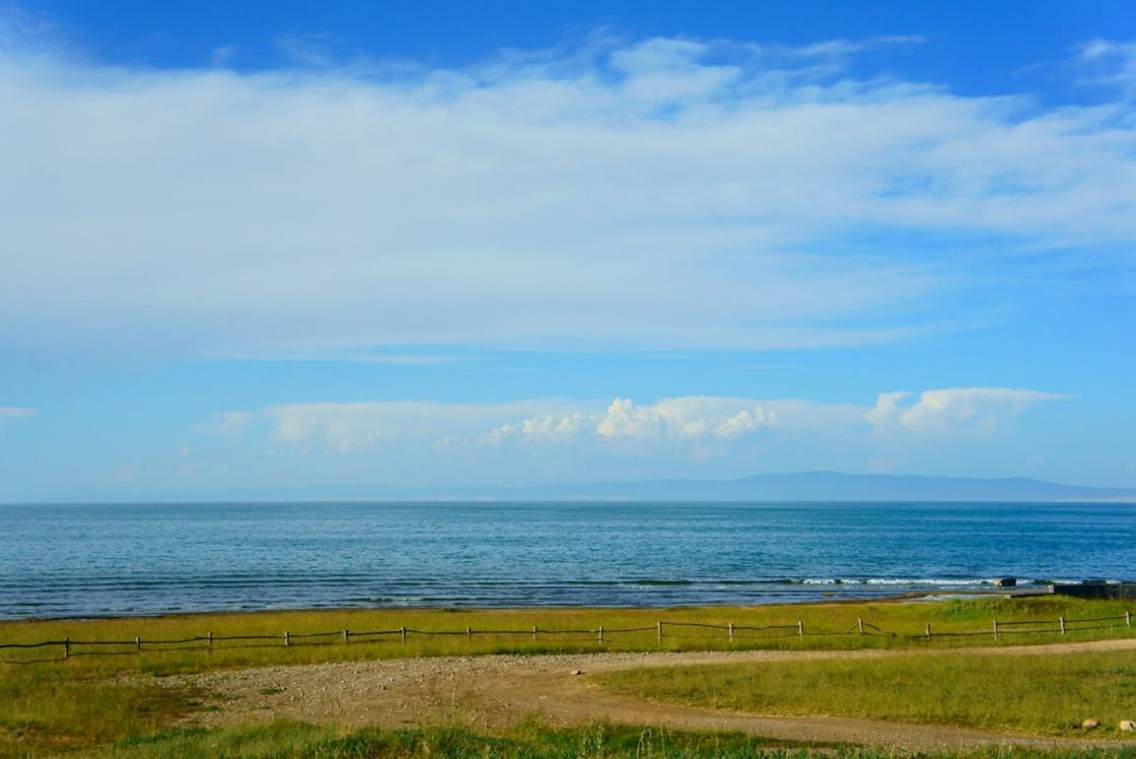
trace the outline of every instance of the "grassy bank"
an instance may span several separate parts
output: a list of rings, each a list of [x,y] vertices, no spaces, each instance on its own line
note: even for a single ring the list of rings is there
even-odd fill
[[[1046,655],[995,656],[961,652],[876,659],[760,663],[632,670],[604,675],[600,682],[609,689],[637,697],[773,715],[802,715],[819,714],[960,725],[1051,735],[1084,735],[1088,737],[1131,738],[1136,748],[1136,734],[1117,731],[1119,720],[1136,718],[1136,651]],[[1076,728],[1087,718],[1097,718],[1101,726],[1091,732]]]
[[[620,650],[664,650],[775,648],[949,647],[994,644],[990,623],[996,618],[1003,621],[1046,620],[1051,632],[1038,633],[1031,627],[1002,626],[999,644],[1128,636],[1136,629],[1114,620],[1103,630],[1098,623],[1071,624],[1065,637],[1054,634],[1058,616],[1076,620],[1123,616],[1126,605],[1119,602],[1089,601],[1050,596],[1009,599],[993,598],[927,603],[806,604],[735,608],[447,610],[428,609],[337,610],[198,615],[90,620],[0,622],[0,644],[72,639],[70,668],[104,670],[108,665],[95,659],[132,657],[134,661],[109,665],[160,673],[227,667],[432,655]],[[44,648],[0,650],[0,662],[62,658],[62,645]],[[146,640],[176,640],[199,637],[209,633],[218,636],[269,636],[268,640],[217,641],[210,650],[203,639],[168,645],[147,644]],[[404,643],[398,634],[363,638],[360,632],[403,628],[412,630]],[[666,626],[663,642],[656,640],[656,621],[720,626],[716,627]],[[731,643],[724,627],[732,623],[741,627],[784,626],[763,630],[738,629]],[[128,641],[125,645],[107,647],[89,643],[109,640]],[[343,645],[340,630],[354,631],[350,645]],[[595,632],[602,625],[607,630],[601,648]],[[144,641],[140,656],[132,642],[137,635]],[[936,637],[929,641],[923,636],[929,623]],[[865,635],[856,634],[858,619],[865,622]],[[807,633],[803,640],[795,632],[799,621]],[[290,646],[283,646],[283,633],[291,633]],[[305,638],[312,633],[331,633],[325,638]],[[618,632],[625,628],[645,628],[638,632]],[[535,639],[529,631],[535,626],[540,630]],[[470,638],[461,633],[468,628],[475,632]],[[507,629],[518,634],[492,634]],[[952,637],[967,631],[977,635]]]
[[[210,652],[201,642],[160,647],[144,643],[140,654],[132,644],[120,647],[72,645],[72,657],[61,662],[58,648],[0,650],[0,704],[0,756],[89,748],[126,740],[142,740],[168,729],[179,717],[202,707],[204,694],[155,685],[162,675],[221,668],[449,654],[548,653],[607,650],[686,650],[768,648],[953,647],[994,644],[992,636],[919,638],[929,622],[937,633],[988,629],[991,619],[1011,620],[1114,617],[1123,614],[1123,604],[1052,597],[1012,599],[992,598],[931,603],[887,603],[794,605],[742,608],[506,610],[494,611],[399,610],[325,611],[203,615],[80,621],[36,621],[0,623],[0,642],[32,642],[69,637],[74,641],[121,640],[194,637],[211,631],[216,635],[272,635],[272,641],[218,642]],[[661,644],[653,631],[626,634],[608,633],[601,647],[594,633],[555,635],[544,631],[653,626],[656,620],[721,625],[795,625],[800,619],[808,632],[849,632],[863,618],[869,634],[771,637],[739,631],[732,644],[722,628],[669,627]],[[529,635],[430,636],[411,634],[404,644],[395,636],[377,641],[342,644],[341,640],[295,638],[287,648],[280,637],[285,630],[297,636],[311,632],[410,628],[435,631],[488,630],[530,630],[535,624],[541,631],[536,641]],[[1067,635],[1003,632],[998,645],[1130,636],[1134,628],[1119,627],[1100,630],[1070,631]]]

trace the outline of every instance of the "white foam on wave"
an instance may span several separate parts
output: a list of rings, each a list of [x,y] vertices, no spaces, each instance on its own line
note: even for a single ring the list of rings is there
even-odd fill
[[[954,578],[806,578],[801,582],[806,585],[867,585],[890,586],[920,586],[943,587],[968,587],[993,585],[996,580],[990,579],[972,578],[968,579]]]

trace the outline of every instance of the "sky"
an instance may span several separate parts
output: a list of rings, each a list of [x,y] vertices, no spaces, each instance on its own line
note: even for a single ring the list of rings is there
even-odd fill
[[[229,499],[477,485],[740,476],[814,470],[988,477],[1025,476],[1085,485],[1136,486],[1136,15],[1129,2],[782,3],[398,2],[0,2],[0,501]]]

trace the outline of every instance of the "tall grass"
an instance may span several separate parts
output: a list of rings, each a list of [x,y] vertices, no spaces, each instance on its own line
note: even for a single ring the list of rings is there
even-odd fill
[[[1136,735],[1116,730],[1121,719],[1136,719],[1136,651],[1050,655],[996,656],[961,652],[876,659],[756,663],[633,670],[610,673],[599,678],[606,688],[638,697],[774,715],[822,714],[1004,729],[1061,736],[1083,731],[1088,736],[1131,737],[1136,747]],[[1098,719],[1102,726],[1091,733],[1077,729],[1086,718]]]
[[[892,759],[896,752],[839,745],[797,745],[736,733],[708,733],[673,731],[652,727],[612,725],[601,723],[558,729],[532,724],[494,737],[459,728],[391,730],[368,729],[347,731],[295,722],[278,722],[267,725],[212,731],[178,731],[105,747],[88,755],[116,759],[181,759],[309,757],[316,759],[361,759],[365,757],[404,757],[516,759],[623,759],[808,759],[815,756],[830,759]],[[1056,754],[1030,750],[993,748],[959,753],[943,752],[935,756],[962,756],[991,759],[1023,759],[1065,757],[1136,759],[1136,748],[1108,751],[1067,751]]]
[[[542,757],[562,759],[580,757],[764,757],[774,759],[815,755],[812,749],[747,735],[682,732],[598,723],[565,729],[551,729],[538,724],[524,725],[500,735],[485,735],[461,728],[385,730],[370,729],[347,730],[287,721],[260,726],[209,731],[197,730],[176,731],[140,740],[129,740],[92,752],[93,756],[133,759],[140,756],[149,759],[203,759],[223,756],[238,759],[291,756],[330,759],[369,757]],[[874,759],[879,753],[845,749],[839,753],[853,759]]]

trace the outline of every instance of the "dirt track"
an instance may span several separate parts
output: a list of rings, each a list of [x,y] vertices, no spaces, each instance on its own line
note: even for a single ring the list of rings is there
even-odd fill
[[[1136,741],[1055,739],[1001,734],[967,728],[824,716],[795,717],[763,716],[649,702],[607,693],[590,681],[588,675],[628,668],[753,661],[784,661],[884,657],[917,652],[867,650],[859,651],[765,651],[420,658],[259,668],[169,678],[174,683],[202,686],[218,695],[220,710],[195,716],[195,722],[211,726],[285,717],[315,722],[392,727],[439,724],[458,724],[488,730],[505,727],[534,715],[553,725],[595,720],[662,726],[676,729],[741,731],[774,738],[823,742],[842,742],[926,751],[996,745],[1013,745],[1037,748],[1136,746]],[[1136,649],[1136,639],[1083,643],[925,652],[964,655],[977,652],[1005,655]]]

